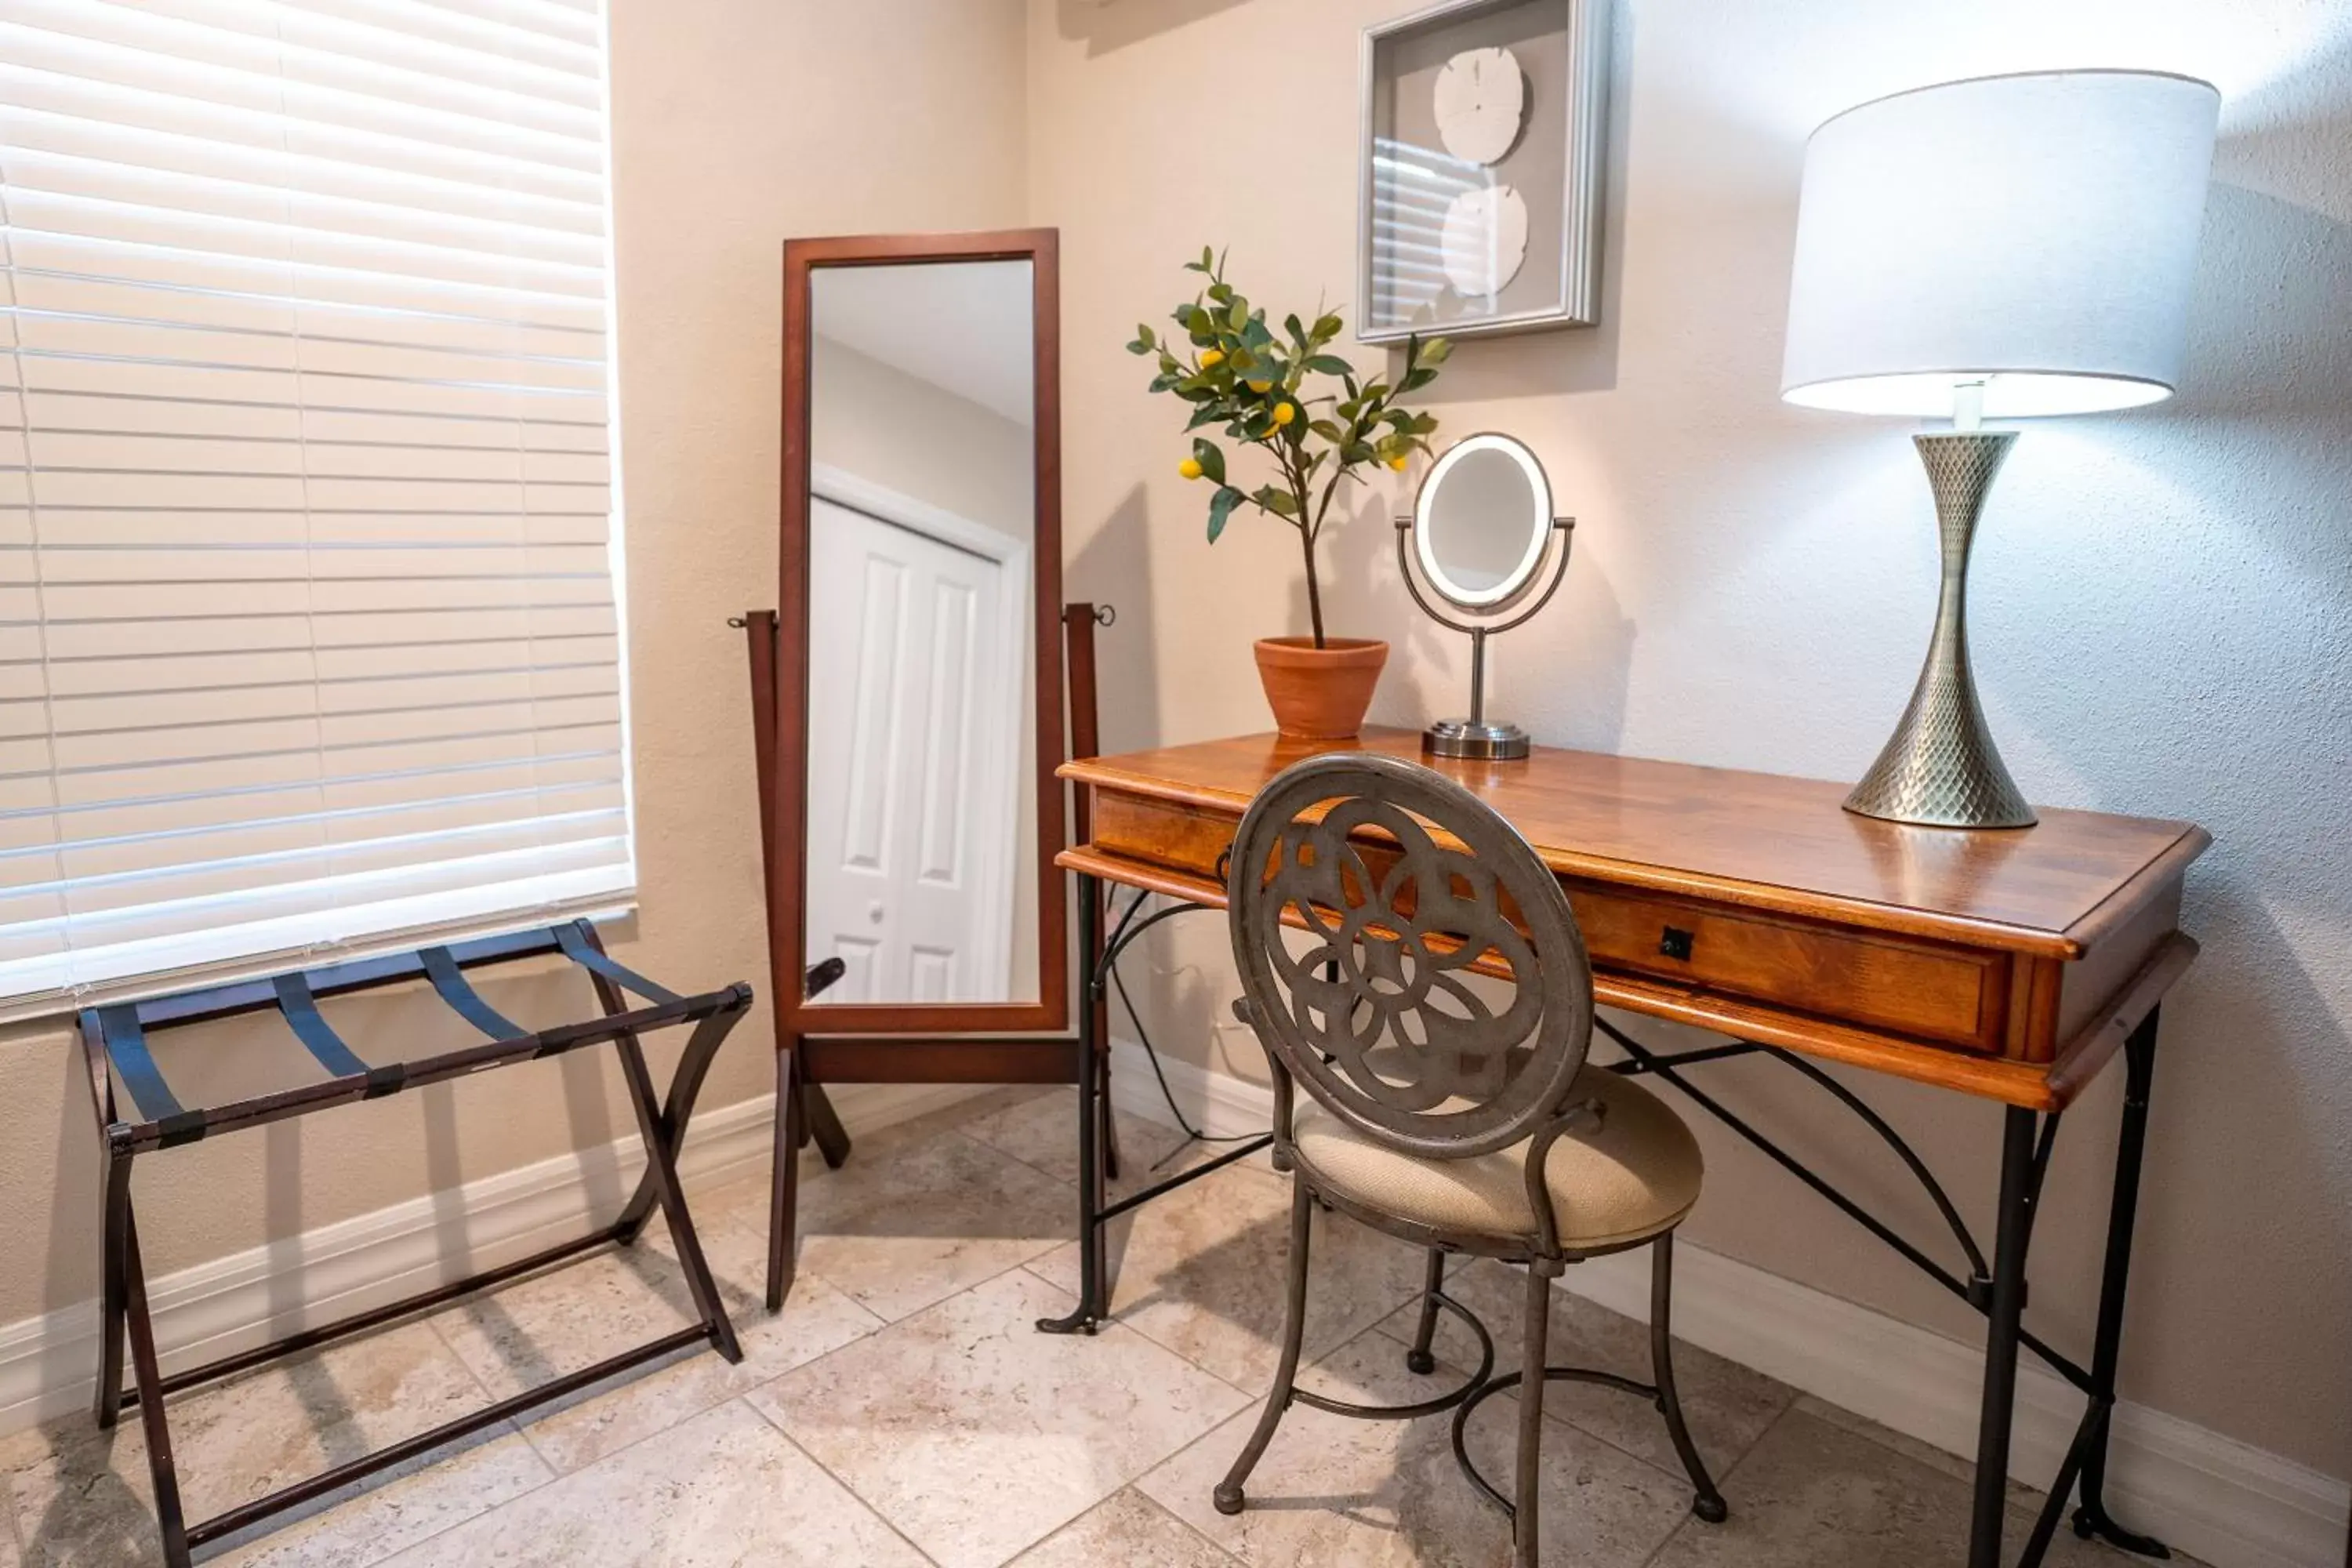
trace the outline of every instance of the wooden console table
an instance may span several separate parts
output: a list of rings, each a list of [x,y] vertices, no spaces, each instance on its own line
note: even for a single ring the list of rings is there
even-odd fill
[[[2032,829],[1955,830],[1898,825],[1843,812],[1844,784],[1541,747],[1522,763],[1434,763],[1481,795],[1526,836],[1563,882],[1592,954],[1598,999],[1613,1007],[1728,1035],[1729,1043],[1666,1055],[1604,1018],[1599,1026],[1627,1052],[1617,1071],[1662,1077],[1988,1318],[1989,1331],[1969,1568],[2000,1563],[2017,1351],[2030,1349],[2085,1394],[2089,1406],[2021,1561],[2039,1563],[2078,1482],[2074,1530],[2132,1550],[2162,1553],[2108,1518],[2102,1491],[2160,1000],[2198,952],[2178,925],[2185,870],[2211,840],[2189,823],[2050,809]],[[1184,908],[1222,909],[1234,831],[1256,792],[1284,767],[1318,751],[1363,750],[1422,759],[1414,731],[1375,730],[1344,745],[1320,747],[1260,735],[1074,762],[1060,770],[1091,797],[1091,837],[1058,858],[1077,878],[1082,952],[1102,933],[1106,883],[1137,890],[1108,935],[1080,1007],[1081,1292],[1076,1312],[1041,1328],[1088,1332],[1108,1312],[1107,1220],[1255,1149],[1255,1144],[1115,1205],[1106,1205],[1100,1153],[1104,1120],[1097,1008],[1110,963],[1148,926]],[[2032,1222],[2062,1111],[2118,1050],[2126,1057],[2127,1081],[2095,1345],[2087,1367],[2052,1348],[2022,1326]],[[1950,1268],[1689,1080],[1693,1067],[1749,1054],[1778,1058],[1853,1110],[1925,1186],[1966,1261]],[[1911,1079],[2005,1105],[1997,1232],[1989,1259],[1929,1169],[1895,1131],[1814,1058]],[[1142,915],[1155,894],[1177,904]]]

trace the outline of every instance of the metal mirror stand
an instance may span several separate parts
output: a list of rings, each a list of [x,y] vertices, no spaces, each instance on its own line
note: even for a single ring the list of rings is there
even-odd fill
[[[1563,581],[1570,552],[1574,518],[1554,518],[1551,530],[1559,541],[1550,579],[1538,597],[1520,613],[1496,625],[1455,620],[1439,608],[1424,592],[1413,567],[1410,536],[1416,521],[1411,514],[1395,519],[1399,567],[1416,605],[1441,626],[1469,636],[1472,645],[1470,711],[1465,719],[1441,719],[1423,731],[1423,752],[1447,758],[1492,761],[1522,759],[1528,756],[1531,743],[1527,732],[1515,724],[1487,722],[1485,713],[1485,657],[1487,639],[1522,626],[1544,608]]]

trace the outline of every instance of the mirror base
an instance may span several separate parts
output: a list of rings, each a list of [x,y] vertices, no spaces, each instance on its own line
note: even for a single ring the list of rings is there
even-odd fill
[[[1516,726],[1458,719],[1439,721],[1423,731],[1421,748],[1424,753],[1446,758],[1487,761],[1517,760],[1529,756],[1530,740],[1526,731]]]

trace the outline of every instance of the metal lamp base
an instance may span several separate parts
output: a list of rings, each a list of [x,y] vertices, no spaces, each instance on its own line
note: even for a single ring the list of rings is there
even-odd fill
[[[1531,743],[1528,733],[1514,724],[1497,724],[1465,719],[1441,720],[1423,731],[1421,748],[1424,753],[1453,759],[1495,761],[1524,759],[1529,755]]]
[[[1910,703],[1875,763],[1844,802],[1845,809],[1864,816],[1918,825],[1962,827],[2031,826],[2037,819],[2000,758],[1973,682],[1965,626],[1966,578],[1973,536],[1984,500],[2016,437],[2013,432],[1969,432],[1915,436],[1934,493],[1942,543],[1942,583],[1935,626],[1927,654]]]

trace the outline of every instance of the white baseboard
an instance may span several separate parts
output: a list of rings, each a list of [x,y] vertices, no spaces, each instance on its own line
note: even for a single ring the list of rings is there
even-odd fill
[[[1949,1453],[1965,1456],[1974,1451],[1983,1359],[1981,1350],[1686,1243],[1677,1247],[1675,1327],[1679,1337]],[[2124,1404],[2116,1411],[2108,1483],[2109,1502],[2118,1517],[2220,1568],[2342,1568],[2352,1486],[2148,1407]],[[2020,1373],[2011,1472],[2028,1485],[2047,1486],[2076,1430],[2084,1402],[2068,1384],[2027,1359]],[[1215,1135],[1265,1128],[1272,1099],[1267,1088],[1163,1056],[1160,1064],[1186,1121]],[[1648,1269],[1643,1257],[1623,1254],[1570,1269],[1562,1286],[1638,1321],[1648,1317]],[[1121,1038],[1113,1047],[1113,1099],[1120,1109],[1166,1123],[1173,1121],[1142,1047]]]
[[[166,1373],[365,1310],[530,1255],[608,1218],[634,1189],[644,1158],[633,1137],[512,1170],[173,1273],[152,1282],[150,1292],[160,1359]],[[93,1300],[0,1328],[0,1436],[89,1408],[97,1355],[97,1310]],[[706,1188],[768,1169],[773,1096],[703,1111],[694,1121],[679,1167],[689,1186]],[[830,1090],[835,1108],[852,1133],[868,1132],[986,1091],[986,1086],[852,1085]]]

